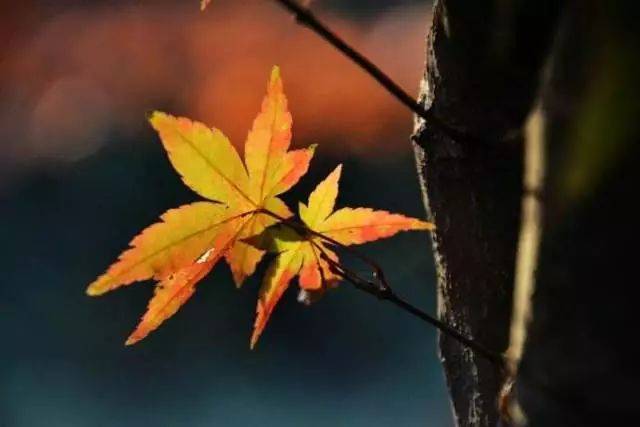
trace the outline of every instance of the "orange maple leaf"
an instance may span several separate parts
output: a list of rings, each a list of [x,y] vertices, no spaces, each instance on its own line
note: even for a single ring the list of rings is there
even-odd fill
[[[367,208],[343,208],[334,212],[334,207],[338,192],[338,185],[342,166],[338,166],[311,194],[307,205],[299,204],[299,215],[307,229],[314,233],[303,233],[285,225],[280,225],[269,230],[272,248],[278,255],[268,269],[261,288],[257,308],[257,314],[250,345],[254,348],[278,302],[294,277],[299,275],[299,286],[306,291],[316,291],[325,286],[335,285],[340,279],[331,267],[330,263],[337,265],[339,261],[338,257],[328,246],[361,244],[392,236],[400,231],[433,229],[433,224],[401,215]]]
[[[149,227],[131,241],[131,245],[108,270],[88,287],[87,294],[95,296],[134,282],[153,278],[161,282],[139,326],[127,341],[129,345],[143,338],[176,312],[194,292],[196,283],[204,277],[223,256],[231,267],[236,286],[240,286],[246,277],[252,274],[265,251],[245,243],[244,239],[261,233],[276,222],[274,218],[261,214],[262,209],[286,218],[292,215],[285,203],[277,196],[291,188],[307,171],[316,146],[290,152],[292,118],[288,108],[279,68],[273,67],[261,111],[256,118],[246,140],[244,164],[235,148],[222,132],[185,118],[178,118],[159,112],[153,113],[149,121],[158,132],[172,164],[186,185],[200,195],[215,202],[198,202],[168,211],[161,217],[162,221]]]

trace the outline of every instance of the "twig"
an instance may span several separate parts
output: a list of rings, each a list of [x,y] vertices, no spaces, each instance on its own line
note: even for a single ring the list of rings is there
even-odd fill
[[[419,318],[431,324],[442,332],[468,347],[498,367],[502,368],[504,364],[504,360],[503,356],[488,349],[474,340],[467,337],[455,329],[443,322],[431,316],[427,313],[415,307],[394,293],[391,293],[387,300],[393,303],[399,307]]]
[[[497,366],[501,368],[504,361],[502,356],[488,349],[477,342],[467,337],[455,329],[443,322],[437,319],[398,296],[385,282],[385,286],[379,286],[374,283],[363,279],[353,272],[324,255],[322,248],[318,247],[322,254],[323,259],[331,265],[335,272],[345,280],[351,283],[357,288],[375,296],[380,299],[388,301],[435,327],[442,332],[458,341],[471,349]]]
[[[450,326],[411,304],[397,295],[392,289],[387,282],[382,269],[374,261],[352,248],[341,243],[330,237],[309,228],[304,224],[281,216],[267,209],[262,208],[255,211],[277,219],[283,224],[304,236],[315,236],[350,253],[364,262],[372,268],[375,282],[361,278],[358,274],[346,268],[329,257],[321,246],[309,239],[309,243],[320,252],[320,257],[328,263],[333,272],[355,287],[379,298],[390,302],[409,313],[432,325],[445,334],[455,339],[498,367],[502,368],[504,364],[503,357],[499,354],[489,350],[474,340],[469,338]]]
[[[296,1],[292,0],[274,0],[295,15],[297,22],[310,29],[334,47],[359,66],[370,75],[398,100],[413,112],[426,119],[429,113],[411,96],[405,91],[377,66],[370,60],[351,46],[341,38],[326,25],[319,20],[308,8],[301,5]]]
[[[296,20],[299,24],[308,28],[335,48],[371,76],[384,88],[407,108],[423,119],[431,126],[438,129],[443,133],[456,140],[464,139],[472,141],[485,142],[482,138],[466,134],[452,127],[436,116],[431,109],[426,109],[375,64],[340,37],[318,18],[313,13],[308,7],[303,6],[294,0],[273,0],[279,5],[294,14]]]

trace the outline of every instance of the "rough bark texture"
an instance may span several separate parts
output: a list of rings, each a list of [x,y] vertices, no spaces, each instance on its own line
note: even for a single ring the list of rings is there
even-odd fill
[[[549,80],[543,98],[547,119],[548,174],[544,202],[545,228],[541,244],[537,278],[532,310],[533,316],[517,381],[519,400],[531,426],[638,425],[640,406],[637,401],[638,362],[635,346],[638,299],[629,295],[637,284],[637,226],[640,210],[637,198],[640,179],[640,36],[637,7],[633,1],[604,2],[592,0],[570,2],[563,15],[562,26],[552,58]]]
[[[439,313],[442,319],[496,352],[504,351],[508,344],[516,249],[519,233],[523,162],[522,126],[537,94],[539,77],[553,36],[561,2],[544,0],[512,2],[489,1],[441,0],[434,5],[433,23],[428,39],[427,64],[420,100],[437,120],[418,121],[414,138],[417,162],[427,211],[437,227],[433,240],[438,271]],[[493,366],[446,336],[440,336],[440,351],[453,405],[455,419],[460,426],[495,426],[498,421],[496,400],[502,382],[501,373]]]

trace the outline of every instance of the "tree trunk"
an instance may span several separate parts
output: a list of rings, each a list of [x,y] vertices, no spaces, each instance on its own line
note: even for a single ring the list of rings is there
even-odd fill
[[[417,121],[414,139],[417,162],[427,212],[438,228],[433,236],[438,275],[439,314],[444,320],[495,352],[505,351],[509,341],[518,238],[528,213],[521,219],[521,200],[536,199],[534,211],[543,213],[539,249],[517,257],[527,259],[535,290],[529,309],[532,317],[517,313],[527,340],[510,339],[525,343],[520,365],[515,363],[516,396],[529,426],[599,425],[630,425],[640,414],[634,391],[637,383],[632,312],[637,302],[625,294],[636,283],[634,233],[640,212],[635,196],[640,182],[640,43],[640,29],[632,1],[488,1],[437,0],[428,41],[427,64],[420,97],[431,118]],[[496,368],[446,336],[440,336],[440,350],[457,426],[496,426],[501,420],[496,402],[504,379]],[[538,137],[546,153],[548,173],[542,189],[523,188],[523,124],[537,97],[541,106]]]
[[[417,122],[414,138],[416,158],[428,215],[436,225],[433,242],[437,265],[439,314],[443,320],[494,351],[501,352],[508,346],[516,250],[519,233],[523,167],[523,139],[521,130],[537,93],[539,77],[553,36],[560,5],[557,1],[519,1],[510,6],[496,1],[439,0],[434,4],[433,23],[428,37],[427,63],[420,99],[434,119]],[[440,352],[450,392],[455,420],[459,426],[495,426],[499,419],[496,402],[503,379],[500,370],[447,336],[440,335]]]

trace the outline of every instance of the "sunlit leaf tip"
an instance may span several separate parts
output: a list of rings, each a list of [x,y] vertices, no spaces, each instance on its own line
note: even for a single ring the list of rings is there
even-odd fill
[[[126,347],[132,345],[143,339],[179,310],[194,293],[196,284],[206,276],[220,258],[222,253],[217,253],[211,248],[193,264],[177,271],[157,284],[155,290],[153,298],[149,302],[147,311],[142,318],[138,326],[125,342]]]
[[[275,64],[272,68],[270,76],[269,84],[269,88],[273,90],[273,89],[277,90],[282,91],[283,87],[280,69],[280,67],[276,65]]]
[[[201,0],[200,5],[201,12],[202,11],[204,11],[208,6],[210,4],[212,0]]]

